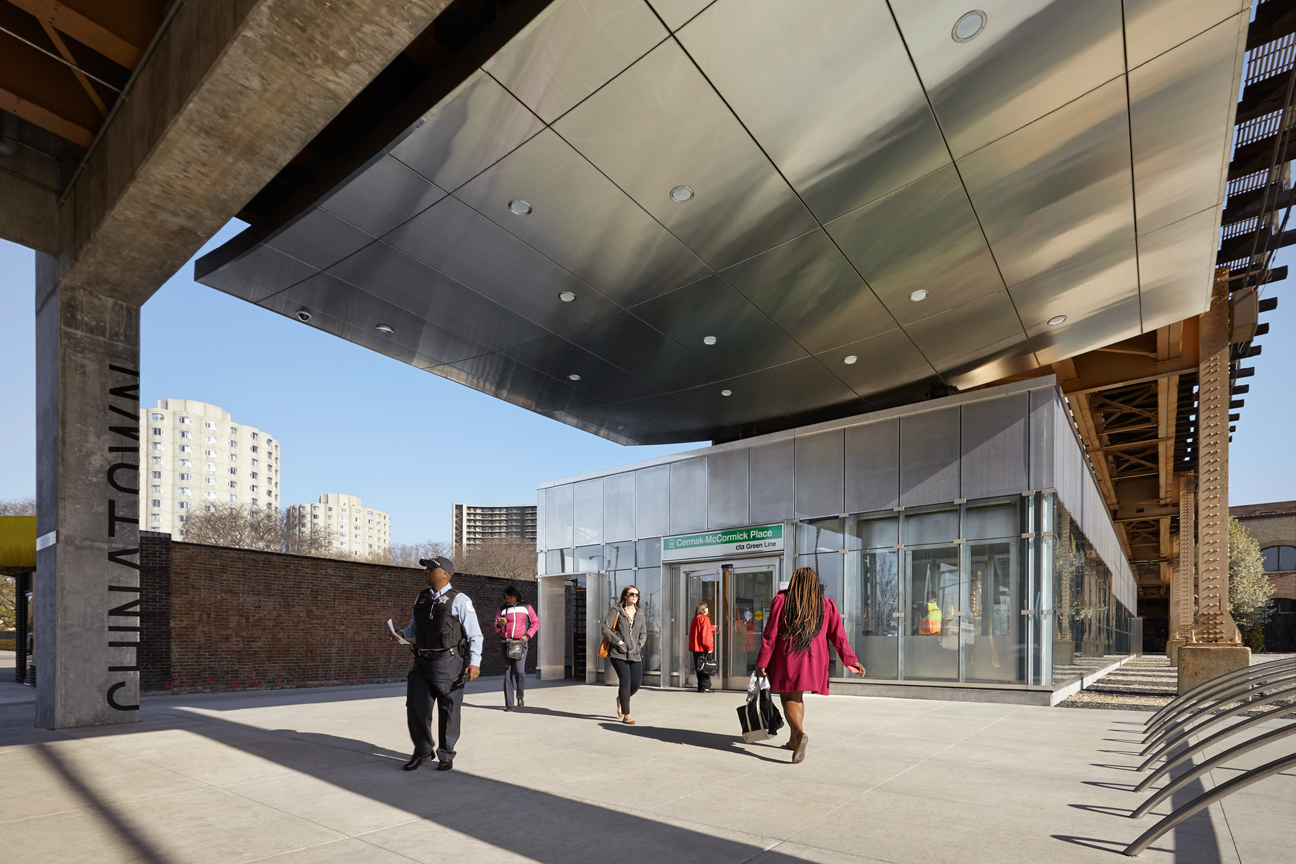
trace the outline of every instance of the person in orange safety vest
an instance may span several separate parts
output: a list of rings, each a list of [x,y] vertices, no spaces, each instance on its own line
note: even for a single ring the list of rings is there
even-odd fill
[[[934,592],[930,592],[927,597],[924,613],[918,624],[918,635],[940,635],[942,625],[942,614]]]

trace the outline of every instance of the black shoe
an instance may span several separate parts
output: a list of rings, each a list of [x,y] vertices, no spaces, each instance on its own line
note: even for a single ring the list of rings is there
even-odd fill
[[[412,771],[417,769],[425,762],[431,759],[431,754],[421,756],[414,756],[402,767],[407,771]]]
[[[524,707],[524,698],[520,693],[517,697],[517,707]]]
[[[505,712],[512,712],[514,709],[510,706],[506,706],[504,709]]]
[[[453,765],[452,760],[448,760],[444,761],[440,761],[437,770],[440,771],[447,771],[452,769]]]

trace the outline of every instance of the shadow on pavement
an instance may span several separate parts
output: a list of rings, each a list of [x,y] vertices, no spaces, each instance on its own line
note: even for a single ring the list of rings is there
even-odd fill
[[[605,729],[641,738],[646,737],[666,743],[677,744],[743,754],[764,761],[771,762],[790,763],[790,751],[785,751],[789,755],[778,759],[750,752],[738,746],[739,740],[736,736],[685,729],[653,726],[627,725],[622,723],[609,721],[599,724]]]

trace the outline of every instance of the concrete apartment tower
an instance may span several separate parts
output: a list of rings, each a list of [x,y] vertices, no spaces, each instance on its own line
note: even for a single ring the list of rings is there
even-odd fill
[[[208,403],[183,399],[159,400],[155,408],[140,410],[140,438],[144,460],[141,472],[141,496],[147,506],[141,507],[141,529],[167,533],[182,540],[189,514],[205,505],[234,504],[279,509],[280,449],[278,441],[260,429],[232,421],[229,412]]]
[[[536,505],[483,506],[456,503],[452,505],[452,555],[458,555],[461,550],[476,546],[488,540],[519,538],[535,544],[536,538],[537,512]]]
[[[391,520],[387,513],[363,506],[360,497],[326,492],[319,496],[318,502],[292,505],[291,509],[299,535],[307,535],[312,528],[320,529],[331,552],[344,554],[354,557],[364,557],[389,551]]]

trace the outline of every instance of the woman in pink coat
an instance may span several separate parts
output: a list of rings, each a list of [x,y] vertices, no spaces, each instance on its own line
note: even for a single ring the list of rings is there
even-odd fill
[[[828,695],[829,662],[828,641],[832,643],[847,669],[863,677],[865,671],[848,644],[839,611],[831,599],[825,598],[815,570],[804,566],[795,570],[787,589],[779,592],[774,598],[756,664],[758,676],[769,676],[770,689],[779,693],[791,733],[788,747],[794,751],[792,761],[797,764],[804,760],[808,738],[803,729],[804,711],[803,693],[807,691]]]

